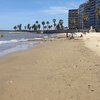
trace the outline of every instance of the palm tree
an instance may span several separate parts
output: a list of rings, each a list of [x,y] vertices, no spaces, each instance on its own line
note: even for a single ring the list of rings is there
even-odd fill
[[[38,28],[40,31],[41,27],[41,26],[42,25],[38,24]]]
[[[22,30],[22,24],[20,24],[20,30]]]
[[[14,26],[13,29],[16,30],[17,28],[17,26]]]
[[[43,28],[43,32],[44,30],[45,21],[42,22]]]
[[[19,28],[17,29],[22,30],[22,24],[20,24],[16,26]]]
[[[25,25],[24,27],[25,31],[27,28]]]
[[[56,27],[57,27],[57,30],[60,30],[60,25],[58,23]]]
[[[31,26],[32,30],[34,30],[35,26],[35,24]]]
[[[29,29],[30,30],[33,28],[30,26]]]
[[[36,24],[35,24],[31,26],[32,30],[34,30],[36,32],[38,27],[37,26]]]
[[[85,25],[86,26],[88,18],[88,15],[85,11],[82,16],[82,23],[83,23],[82,27],[84,30]]]
[[[53,25],[52,27],[52,24],[50,29],[52,29]]]
[[[52,28],[52,25],[50,25],[48,26],[49,30]]]
[[[60,30],[63,30],[63,23],[64,23],[62,19],[59,20]]]
[[[34,26],[34,31],[36,31],[37,33],[38,27],[35,23]]]
[[[100,26],[100,8],[96,8],[96,11],[95,11],[97,18],[98,16],[99,22],[99,28]]]
[[[56,19],[53,19],[54,27],[55,31],[56,29]]]
[[[51,27],[51,26],[49,25],[48,27],[50,31]]]
[[[40,22],[36,21],[36,25],[37,24]]]
[[[48,27],[50,23],[49,21],[46,22],[47,26],[47,31],[48,29]]]
[[[45,31],[47,28],[47,26],[44,26]]]
[[[19,27],[21,26],[17,25],[17,30],[21,29]]]
[[[29,30],[31,30],[31,27],[29,23],[27,26],[28,31]]]

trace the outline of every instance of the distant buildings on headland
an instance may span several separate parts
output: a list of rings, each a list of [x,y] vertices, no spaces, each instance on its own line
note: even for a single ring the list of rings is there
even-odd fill
[[[78,9],[73,9],[69,10],[69,15],[68,19],[69,23],[69,29],[84,29],[82,28],[89,29],[91,26],[96,29],[100,28],[100,0],[88,0],[88,1],[80,5]],[[97,9],[98,12],[96,12]]]

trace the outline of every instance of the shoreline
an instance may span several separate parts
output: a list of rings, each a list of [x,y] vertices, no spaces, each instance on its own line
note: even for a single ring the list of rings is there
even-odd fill
[[[79,33],[75,33],[78,35],[75,37],[75,40],[82,40],[84,42],[86,47],[91,50],[97,55],[100,56],[100,50],[99,52],[100,46],[100,40],[99,37],[100,39],[100,34],[98,33],[93,32],[95,33],[87,33],[85,36],[83,33],[83,38],[79,38],[82,33],[81,32],[77,32]],[[40,38],[27,39],[26,43],[27,42],[43,42],[54,41],[58,39],[62,39],[60,38],[66,39],[66,33],[62,33],[60,34],[55,34],[55,36],[46,37]],[[27,49],[22,50],[14,51],[15,53],[18,52],[26,50],[28,50],[28,47]],[[34,45],[30,48],[29,49],[30,49],[34,48],[36,45]],[[22,41],[24,40],[20,41],[20,42],[24,42],[26,40]],[[36,44],[38,45],[42,44],[40,43]],[[12,51],[11,53],[13,53]]]
[[[26,34],[23,38],[23,33],[22,35],[18,34],[16,35],[12,34],[11,37],[9,34],[8,36],[10,37],[4,37],[0,39],[0,56],[1,56],[5,55],[9,53],[16,52],[28,49],[34,47],[34,46],[42,43],[46,41],[51,41],[54,39],[52,38],[56,36],[52,35],[46,35],[38,34],[34,35],[30,36],[31,35],[27,36],[29,34]],[[33,36],[33,38],[31,37]]]
[[[1,48],[0,55],[1,57],[10,54],[8,53],[18,52],[33,48],[37,45],[41,44],[48,41],[53,41],[57,39],[58,38],[62,38],[62,35],[65,39],[65,34],[55,34],[53,35],[52,35],[48,36],[50,35],[44,36],[41,35],[40,39],[39,37],[27,39],[17,39],[19,40],[16,39],[8,41],[0,41],[0,45],[1,43],[0,48]],[[9,46],[6,50],[6,46],[3,51],[2,46],[3,48],[5,44],[7,46],[8,43]]]

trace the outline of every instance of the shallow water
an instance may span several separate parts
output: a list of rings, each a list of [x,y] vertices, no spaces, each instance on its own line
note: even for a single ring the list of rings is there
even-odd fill
[[[28,49],[34,47],[34,46],[39,44],[42,43],[44,42],[42,41],[30,41],[29,43],[28,39],[37,38],[45,38],[43,37],[47,38],[51,36],[52,35],[44,34],[38,34],[32,33],[34,34],[30,33],[21,33],[7,32],[0,32],[0,36],[1,36],[2,33],[3,35],[3,37],[0,37],[0,51],[0,56],[3,56],[9,53],[20,51]]]

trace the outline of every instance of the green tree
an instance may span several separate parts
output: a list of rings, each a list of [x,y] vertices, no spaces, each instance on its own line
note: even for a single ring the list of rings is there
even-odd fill
[[[37,32],[37,28],[38,28],[36,24],[35,24],[33,25],[32,26],[32,31],[33,29],[36,33]]]
[[[36,31],[37,33],[38,27],[35,23],[34,26],[34,31]]]
[[[99,28],[100,26],[100,8],[96,8],[95,13],[99,20]]]
[[[40,31],[41,27],[41,26],[42,25],[38,24],[38,28]]]
[[[48,27],[49,31],[51,28],[50,24]]]
[[[60,30],[60,25],[58,23],[56,27],[57,27],[57,30]]]
[[[19,28],[17,29],[22,30],[22,24],[20,24],[16,26]]]
[[[17,30],[21,30],[20,29],[19,27],[21,26],[17,25]]]
[[[40,21],[36,21],[36,24],[40,23],[38,22]]]
[[[53,19],[54,28],[56,31],[56,19]]]
[[[33,31],[35,27],[35,24],[31,26],[32,28]]]
[[[22,30],[22,24],[18,24],[20,25],[17,25],[18,30]]]
[[[62,19],[61,20],[60,18],[59,23],[60,30],[63,30],[64,28],[63,23],[64,23]]]
[[[22,24],[20,24],[20,30],[22,30]]]
[[[31,27],[29,23],[27,26],[28,31],[29,30],[31,30]]]
[[[36,21],[36,26],[35,26],[37,29],[37,31],[40,30],[41,26],[40,27],[39,21]]]
[[[27,28],[25,25],[24,27],[25,31]]]
[[[45,21],[42,22],[43,28],[43,32],[44,30]]]
[[[13,29],[16,30],[17,30],[17,26],[14,26]]]
[[[46,22],[47,26],[47,31],[48,29],[48,27],[50,23],[49,21]]]
[[[87,24],[88,16],[87,12],[84,12],[82,16],[82,22],[83,26],[82,24],[83,30],[85,28]]]
[[[44,26],[45,31],[47,28],[47,26]]]
[[[52,28],[52,25],[50,25],[48,26],[49,30]]]

